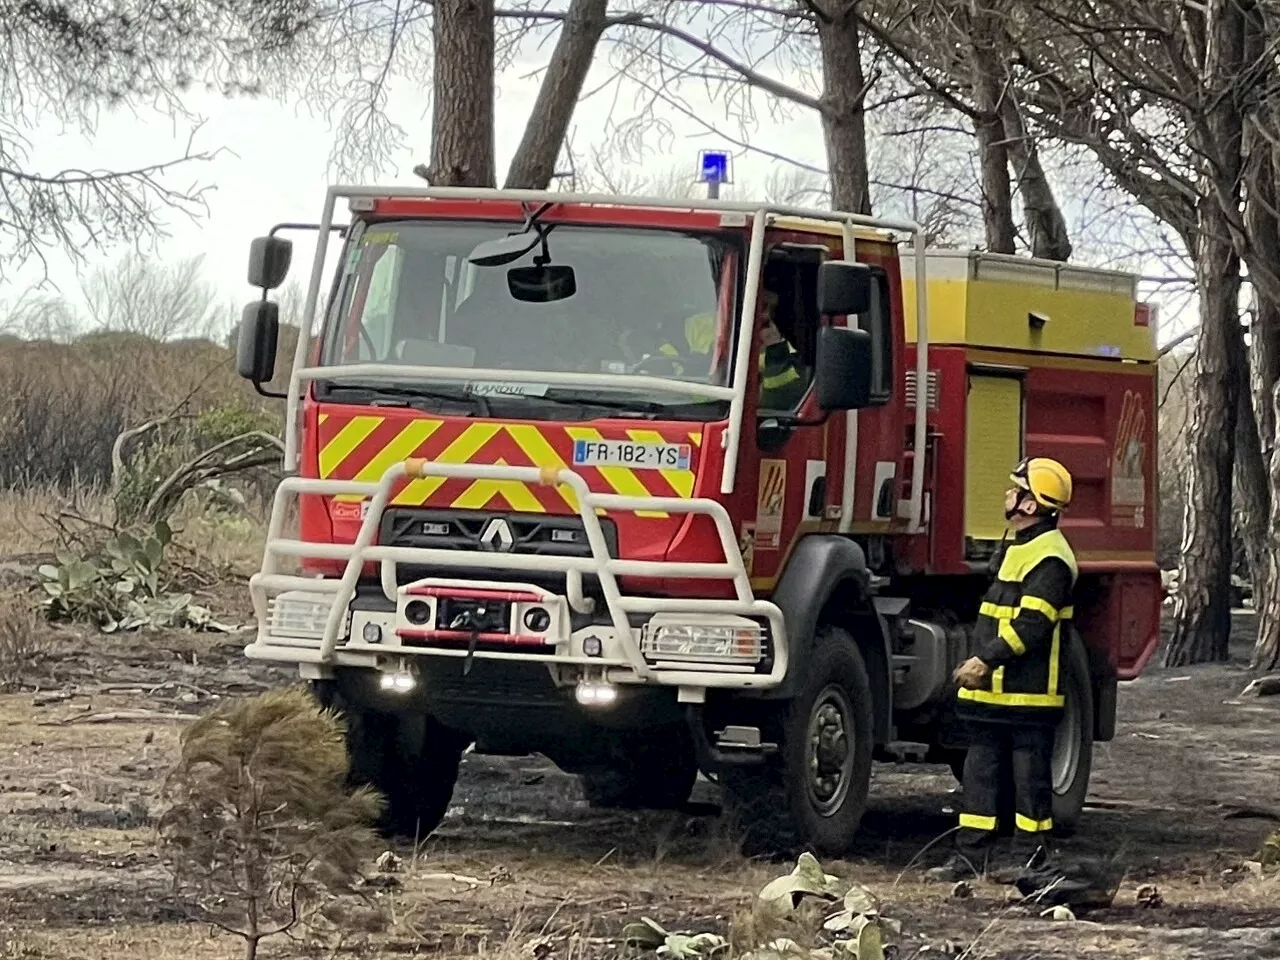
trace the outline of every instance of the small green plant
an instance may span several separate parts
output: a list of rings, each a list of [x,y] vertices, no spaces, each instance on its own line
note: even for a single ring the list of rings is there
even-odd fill
[[[368,787],[346,792],[348,765],[342,720],[300,689],[294,687],[228,703],[197,719],[181,736],[181,756],[164,783],[164,798],[169,803],[158,824],[161,855],[173,879],[175,895],[197,918],[244,939],[246,960],[254,960],[261,940],[334,921],[335,907],[356,892],[362,859],[376,839],[371,826],[379,815],[382,799]]]
[[[135,629],[141,626],[182,626],[192,619],[191,595],[166,593],[162,572],[167,547],[172,542],[172,529],[160,520],[145,534],[121,532],[102,542],[100,550],[78,554],[66,545],[60,545],[55,552],[56,563],[41,565],[37,570],[50,619],[92,622],[106,632]]]

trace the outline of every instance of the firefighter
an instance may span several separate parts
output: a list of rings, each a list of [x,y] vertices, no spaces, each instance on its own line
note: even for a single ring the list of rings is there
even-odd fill
[[[761,349],[758,360],[761,379],[760,408],[767,410],[791,410],[798,406],[807,389],[808,383],[806,374],[798,356],[776,326],[775,320],[778,298],[772,291],[764,290],[762,298],[762,312]]]
[[[660,345],[656,353],[669,360],[675,376],[685,376],[688,369],[696,365],[689,362],[692,358],[705,358],[708,365],[715,339],[717,326],[717,319],[714,313],[703,312],[690,315],[684,321],[681,336],[673,338],[682,342],[672,343],[670,339]]]
[[[997,835],[1000,797],[1010,792],[1004,777],[1011,774],[1014,803],[1014,851],[1017,864],[1043,864],[1049,852],[1053,797],[1051,765],[1055,728],[1063,713],[1062,624],[1071,618],[1071,597],[1077,574],[1075,557],[1058,524],[1061,512],[1068,507],[1072,494],[1072,477],[1056,460],[1038,457],[1023,460],[1014,469],[1004,508],[1014,540],[1003,552],[995,579],[982,602],[974,633],[977,653],[955,669],[957,717],[969,728],[971,743],[963,770],[963,794],[955,854],[946,864],[928,872],[932,879],[953,880],[988,872]]]

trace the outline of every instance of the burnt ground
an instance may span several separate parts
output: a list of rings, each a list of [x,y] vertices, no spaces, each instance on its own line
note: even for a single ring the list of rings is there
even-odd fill
[[[1121,691],[1118,739],[1097,749],[1090,808],[1070,850],[1117,857],[1127,872],[1113,907],[1076,922],[1056,922],[1006,902],[1006,888],[980,885],[970,899],[953,899],[949,888],[921,882],[918,853],[955,822],[947,810],[955,783],[944,767],[879,766],[872,786],[873,804],[855,853],[827,870],[870,885],[884,899],[884,912],[904,923],[897,956],[942,956],[948,946],[968,956],[1025,960],[1098,956],[1139,959],[1280,957],[1280,879],[1258,879],[1242,866],[1280,821],[1280,698],[1240,700],[1252,618],[1240,616],[1233,664],[1167,672],[1156,666]],[[242,637],[189,633],[98,636],[78,628],[62,628],[28,674],[40,682],[0,701],[0,957],[236,957],[239,945],[188,918],[171,900],[152,843],[160,782],[174,755],[185,717],[224,697],[249,694],[289,679],[241,657]],[[395,848],[406,864],[382,899],[393,920],[389,929],[351,942],[349,956],[481,956],[588,958],[618,955],[615,939],[625,922],[649,915],[672,929],[729,931],[764,882],[789,868],[740,857],[715,814],[715,787],[704,782],[685,813],[607,813],[588,810],[574,781],[542,759],[468,756],[448,819],[427,843]],[[1135,893],[1143,883],[1159,887],[1164,906],[1140,908]],[[263,956],[303,955],[288,940],[263,948]]]

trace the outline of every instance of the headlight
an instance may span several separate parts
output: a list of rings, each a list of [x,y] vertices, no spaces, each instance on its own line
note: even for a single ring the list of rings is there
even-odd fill
[[[298,591],[287,591],[269,601],[268,620],[270,632],[275,635],[320,640],[333,603],[331,596]]]
[[[690,615],[660,620],[656,617],[645,626],[641,641],[642,652],[649,659],[704,661],[710,660],[743,663],[757,663],[763,658],[764,630],[760,625],[745,618],[723,617],[703,619]]]

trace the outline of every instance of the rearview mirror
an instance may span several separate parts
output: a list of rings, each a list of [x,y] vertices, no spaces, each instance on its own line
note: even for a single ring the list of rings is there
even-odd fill
[[[268,290],[278,288],[284,281],[291,265],[292,244],[289,240],[274,236],[262,236],[254,239],[251,243],[248,270],[248,280],[251,286]]]
[[[870,310],[872,282],[871,268],[865,264],[848,261],[826,261],[819,266],[818,279],[817,304],[819,314],[825,316],[844,316],[864,313]]]
[[[871,335],[866,331],[856,328],[825,326],[818,331],[814,377],[815,397],[820,408],[826,412],[859,409],[870,406],[873,362]]]
[[[515,234],[495,240],[482,242],[475,247],[467,259],[471,263],[478,266],[501,266],[514,262],[534,248],[541,238],[535,231]]]
[[[279,325],[279,307],[275,302],[263,300],[250,303],[244,308],[237,339],[237,372],[243,378],[257,384],[270,382],[274,377]]]
[[[508,289],[514,299],[524,302],[545,303],[567,299],[576,293],[576,278],[573,268],[567,265],[545,265],[513,268],[507,272]]]

